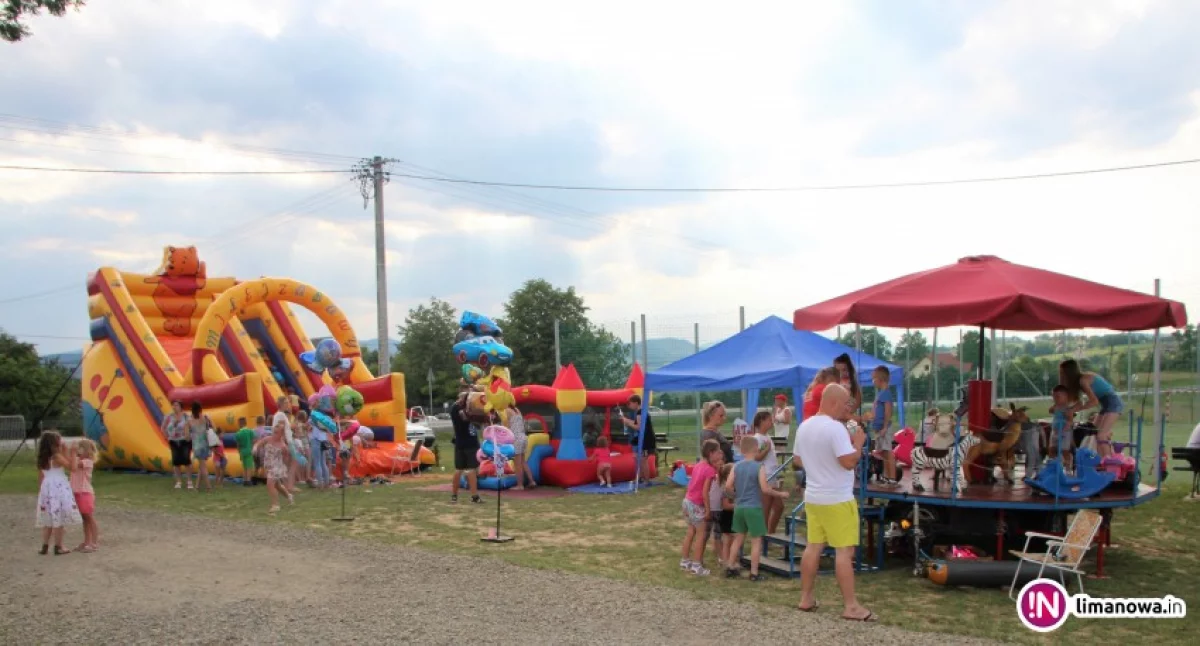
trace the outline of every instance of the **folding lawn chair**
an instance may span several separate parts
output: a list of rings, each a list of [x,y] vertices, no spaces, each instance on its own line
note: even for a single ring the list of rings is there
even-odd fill
[[[1097,510],[1083,509],[1076,513],[1065,536],[1060,536],[1030,531],[1026,532],[1026,542],[1023,551],[1010,550],[1010,553],[1020,559],[1010,589],[1010,598],[1015,599],[1015,589],[1023,563],[1028,562],[1039,565],[1038,577],[1041,577],[1047,565],[1057,570],[1061,582],[1066,586],[1064,571],[1075,573],[1079,587],[1079,592],[1083,593],[1082,573],[1080,569],[1081,562],[1092,545],[1094,539],[1102,523],[1102,517]],[[1031,553],[1028,548],[1032,538],[1047,538],[1045,553]]]
[[[412,451],[406,455],[398,449],[392,456],[392,468],[391,475],[395,477],[397,468],[403,466],[407,466],[414,477],[419,476],[420,467],[419,460],[419,455],[424,442],[424,438],[414,441]]]

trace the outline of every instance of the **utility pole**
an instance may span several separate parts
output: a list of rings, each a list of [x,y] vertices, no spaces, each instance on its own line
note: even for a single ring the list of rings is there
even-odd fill
[[[356,176],[364,202],[364,209],[370,200],[374,199],[376,268],[378,363],[377,377],[390,372],[390,345],[388,327],[386,275],[386,244],[384,220],[383,187],[388,178],[383,169],[384,165],[394,160],[375,156],[369,160],[364,159],[355,166]]]

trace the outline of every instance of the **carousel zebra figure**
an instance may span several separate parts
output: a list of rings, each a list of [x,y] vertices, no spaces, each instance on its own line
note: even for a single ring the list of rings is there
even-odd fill
[[[968,431],[956,444],[947,448],[936,448],[932,446],[919,446],[914,448],[911,454],[911,490],[917,492],[921,492],[925,490],[919,479],[920,475],[925,468],[930,468],[934,469],[933,482],[933,490],[937,492],[939,479],[948,471],[957,466],[957,471],[954,475],[958,480],[960,488],[965,487],[966,483],[963,471],[969,450],[980,443],[980,439],[976,434]]]

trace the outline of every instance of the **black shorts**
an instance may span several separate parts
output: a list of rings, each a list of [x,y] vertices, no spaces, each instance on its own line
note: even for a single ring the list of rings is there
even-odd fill
[[[172,459],[172,465],[175,467],[186,467],[192,465],[191,451],[192,447],[190,440],[170,440],[169,443]]]
[[[476,455],[479,449],[478,444],[455,444],[454,457],[454,466],[456,470],[467,470],[476,469],[480,466]]]
[[[729,535],[733,534],[732,527],[734,513],[733,510],[721,510],[718,514],[718,526],[721,534],[725,535]]]

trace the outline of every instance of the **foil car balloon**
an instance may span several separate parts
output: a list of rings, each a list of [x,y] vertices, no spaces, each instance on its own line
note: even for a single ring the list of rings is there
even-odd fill
[[[343,385],[337,389],[335,403],[337,414],[343,417],[352,417],[362,410],[364,403],[363,397],[358,391],[347,385]]]
[[[464,311],[460,319],[460,328],[467,331],[476,336],[491,336],[497,338],[501,338],[503,334],[502,330],[495,322],[495,321],[484,315],[468,311]]]
[[[481,368],[485,369],[492,365],[506,366],[512,363],[513,355],[512,350],[492,336],[480,336],[454,344],[452,351],[461,364],[474,363]]]

